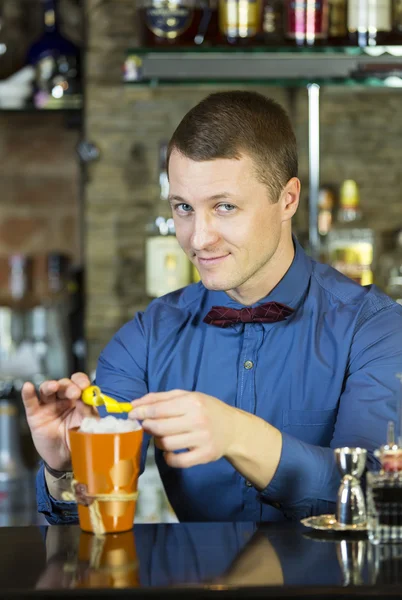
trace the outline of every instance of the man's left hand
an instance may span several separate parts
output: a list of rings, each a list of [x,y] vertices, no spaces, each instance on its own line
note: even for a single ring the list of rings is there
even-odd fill
[[[129,418],[141,420],[144,431],[154,436],[157,447],[163,450],[166,462],[170,467],[185,468],[214,461],[229,454],[229,449],[235,433],[234,419],[237,410],[216,398],[199,392],[189,392],[181,390],[172,390],[167,392],[150,393],[132,402],[133,409],[129,414]],[[175,454],[174,451],[184,449],[189,451]]]

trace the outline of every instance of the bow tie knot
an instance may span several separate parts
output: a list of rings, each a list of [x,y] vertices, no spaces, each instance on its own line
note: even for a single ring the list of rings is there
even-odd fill
[[[252,309],[246,307],[239,310],[239,317],[241,322],[244,323],[248,323],[253,322],[256,318],[256,316],[254,312],[252,312]]]
[[[271,323],[285,320],[289,315],[293,313],[293,309],[281,303],[272,301],[253,308],[245,307],[241,309],[237,309],[220,306],[213,306],[204,318],[204,322],[208,324],[224,328],[228,327],[233,324],[240,323]]]

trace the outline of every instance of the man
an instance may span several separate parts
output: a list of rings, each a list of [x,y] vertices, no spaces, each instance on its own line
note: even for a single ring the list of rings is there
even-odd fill
[[[200,272],[203,281],[155,300],[117,333],[100,356],[95,379],[104,393],[123,401],[134,401],[129,418],[140,418],[145,432],[144,456],[150,436],[155,437],[156,461],[169,499],[180,521],[263,521],[301,518],[308,515],[333,512],[340,480],[332,449],[341,446],[363,446],[369,450],[369,465],[374,465],[373,450],[385,441],[387,422],[395,417],[401,390],[396,374],[402,370],[402,308],[374,287],[364,288],[327,266],[311,261],[291,234],[291,220],[296,211],[300,194],[295,136],[286,113],[276,103],[256,93],[239,91],[211,94],[186,115],[172,136],[168,153],[171,204],[179,243]],[[90,383],[86,376],[78,373],[70,379],[43,383],[38,399],[31,383],[24,385],[23,396],[27,418],[37,450],[46,464],[38,473],[38,506],[51,523],[77,521],[76,505],[60,501],[61,491],[68,483],[70,464],[67,429],[80,423],[86,408],[79,400],[81,391]]]

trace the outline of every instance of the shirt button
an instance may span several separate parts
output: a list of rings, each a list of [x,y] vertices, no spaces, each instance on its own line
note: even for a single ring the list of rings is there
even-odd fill
[[[246,484],[246,486],[249,487],[253,487],[253,484],[249,481],[247,479]]]
[[[252,369],[254,365],[254,363],[252,361],[248,360],[244,362],[244,368],[248,370]]]

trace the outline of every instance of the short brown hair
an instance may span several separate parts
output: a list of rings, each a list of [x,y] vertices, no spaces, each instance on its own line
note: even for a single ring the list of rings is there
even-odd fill
[[[261,182],[267,185],[271,201],[276,202],[287,181],[298,174],[298,163],[296,139],[289,117],[283,108],[275,101],[255,92],[247,91],[228,91],[211,94],[190,110],[184,117],[173,134],[168,147],[167,163],[174,148],[185,156],[195,161],[206,161],[221,158],[240,158],[241,154],[248,154],[254,161],[257,175]]]

